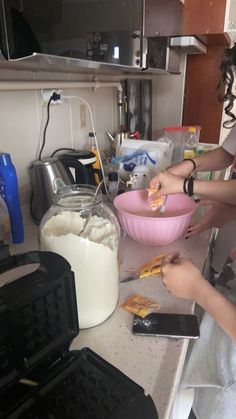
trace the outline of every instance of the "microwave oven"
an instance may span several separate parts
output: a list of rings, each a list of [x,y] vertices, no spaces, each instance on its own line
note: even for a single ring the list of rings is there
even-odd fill
[[[50,55],[50,57],[63,57],[68,60],[70,58],[77,61],[78,66],[93,68],[107,66],[124,67],[128,69],[134,69],[147,70],[154,69],[178,72],[179,58],[178,48],[171,48],[169,38],[160,37],[150,38],[144,38],[143,16],[144,0],[42,0],[38,1],[24,0],[0,0],[0,48],[3,56],[8,60],[17,60],[26,58],[36,54]]]

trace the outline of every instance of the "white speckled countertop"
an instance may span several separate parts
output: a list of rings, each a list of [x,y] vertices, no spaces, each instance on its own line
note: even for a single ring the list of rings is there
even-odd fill
[[[108,320],[99,326],[86,330],[81,330],[77,338],[73,341],[71,349],[79,349],[85,347],[89,347],[132,379],[145,389],[145,393],[151,395],[157,408],[160,419],[168,419],[170,414],[172,405],[181,375],[188,345],[188,339],[171,339],[158,337],[148,337],[134,336],[131,332],[133,316],[118,306],[129,294],[136,293],[156,299],[161,305],[160,312],[183,313],[191,313],[194,309],[193,302],[171,296],[157,276],[140,281],[134,281],[120,285],[120,300],[116,310]],[[140,245],[128,237],[122,238],[121,251],[121,278],[128,275],[125,269],[138,267],[156,255],[173,251],[179,251],[182,256],[190,258],[202,270],[207,252],[210,233],[205,231],[196,237],[186,240],[182,238],[167,246],[161,247],[149,247]],[[32,223],[26,209],[25,214],[25,243],[13,246],[14,253],[32,250],[38,248],[38,228]]]

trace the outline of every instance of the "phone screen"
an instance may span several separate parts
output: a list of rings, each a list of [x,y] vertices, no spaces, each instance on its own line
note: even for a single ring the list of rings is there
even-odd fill
[[[177,338],[190,338],[197,339],[200,335],[197,316],[194,315],[182,314],[156,313],[151,313],[144,318],[135,315],[134,317],[132,333],[139,335],[148,335],[170,337]]]

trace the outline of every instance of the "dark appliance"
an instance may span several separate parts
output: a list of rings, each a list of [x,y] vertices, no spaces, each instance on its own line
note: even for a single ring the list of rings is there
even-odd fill
[[[101,67],[108,68],[120,66],[130,69],[136,68],[141,70],[150,69],[166,70],[172,72],[179,72],[180,54],[176,52],[179,48],[170,47],[170,38],[166,37],[159,42],[159,37],[149,38],[144,37],[145,27],[145,0],[124,0],[120,1],[114,0],[43,0],[39,2],[26,0],[0,0],[0,24],[1,36],[0,45],[2,53],[6,59],[21,59],[31,56],[33,62],[42,62],[43,58],[51,64],[69,66],[98,69]],[[174,10],[181,15],[183,6],[178,0],[172,0],[175,5]],[[170,35],[178,35],[179,28],[174,31],[170,30]],[[66,57],[64,61],[57,58]]]
[[[102,174],[101,170],[93,167],[93,165],[96,161],[96,155],[92,152],[88,150],[79,150],[66,148],[64,149],[59,149],[54,152],[53,155],[59,151],[67,151],[57,156],[62,163],[65,169],[69,176],[72,176],[73,180],[72,184],[73,183],[80,184],[84,184],[97,185],[96,174],[100,182],[102,179]]]
[[[10,256],[8,247],[1,242],[0,247],[0,272],[3,273],[13,268],[29,264],[36,264],[36,270],[27,274],[12,282],[4,285],[0,289],[0,419],[147,419],[158,419],[156,409],[150,396],[146,396],[142,388],[109,363],[88,348],[70,351],[69,347],[72,341],[79,333],[74,276],[69,264],[64,258],[54,253],[34,251],[27,253]]]

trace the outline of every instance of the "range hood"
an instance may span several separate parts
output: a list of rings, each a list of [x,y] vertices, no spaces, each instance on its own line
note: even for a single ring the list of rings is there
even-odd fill
[[[174,38],[162,37],[144,38],[143,10],[144,4],[143,0],[49,0],[34,1],[28,0],[0,0],[0,48],[2,52],[0,59],[0,68],[22,69],[36,71],[104,73],[121,73],[150,74],[155,73],[166,74],[170,73],[179,74],[180,70],[180,59],[181,51],[188,53],[190,44],[186,45],[186,39],[189,38],[196,49],[200,43],[194,37],[184,37]]]
[[[148,75],[149,74],[167,74],[166,70],[160,68],[150,69],[145,69],[129,66],[99,62],[74,58],[59,56],[48,54],[34,53],[31,55],[19,58],[6,60],[0,51],[0,68],[5,69],[32,71],[63,72],[70,73],[80,73],[93,74],[100,73],[107,74],[116,73],[129,74],[127,73]]]
[[[76,72],[83,71],[92,72],[153,73],[159,73],[178,72],[178,65],[177,48],[171,48],[167,37],[144,38],[143,9],[144,4],[143,0],[95,0],[43,0],[39,2],[28,0],[0,0],[0,47],[2,55],[8,63],[4,63],[4,58],[0,59],[0,67],[21,68],[36,70]]]

